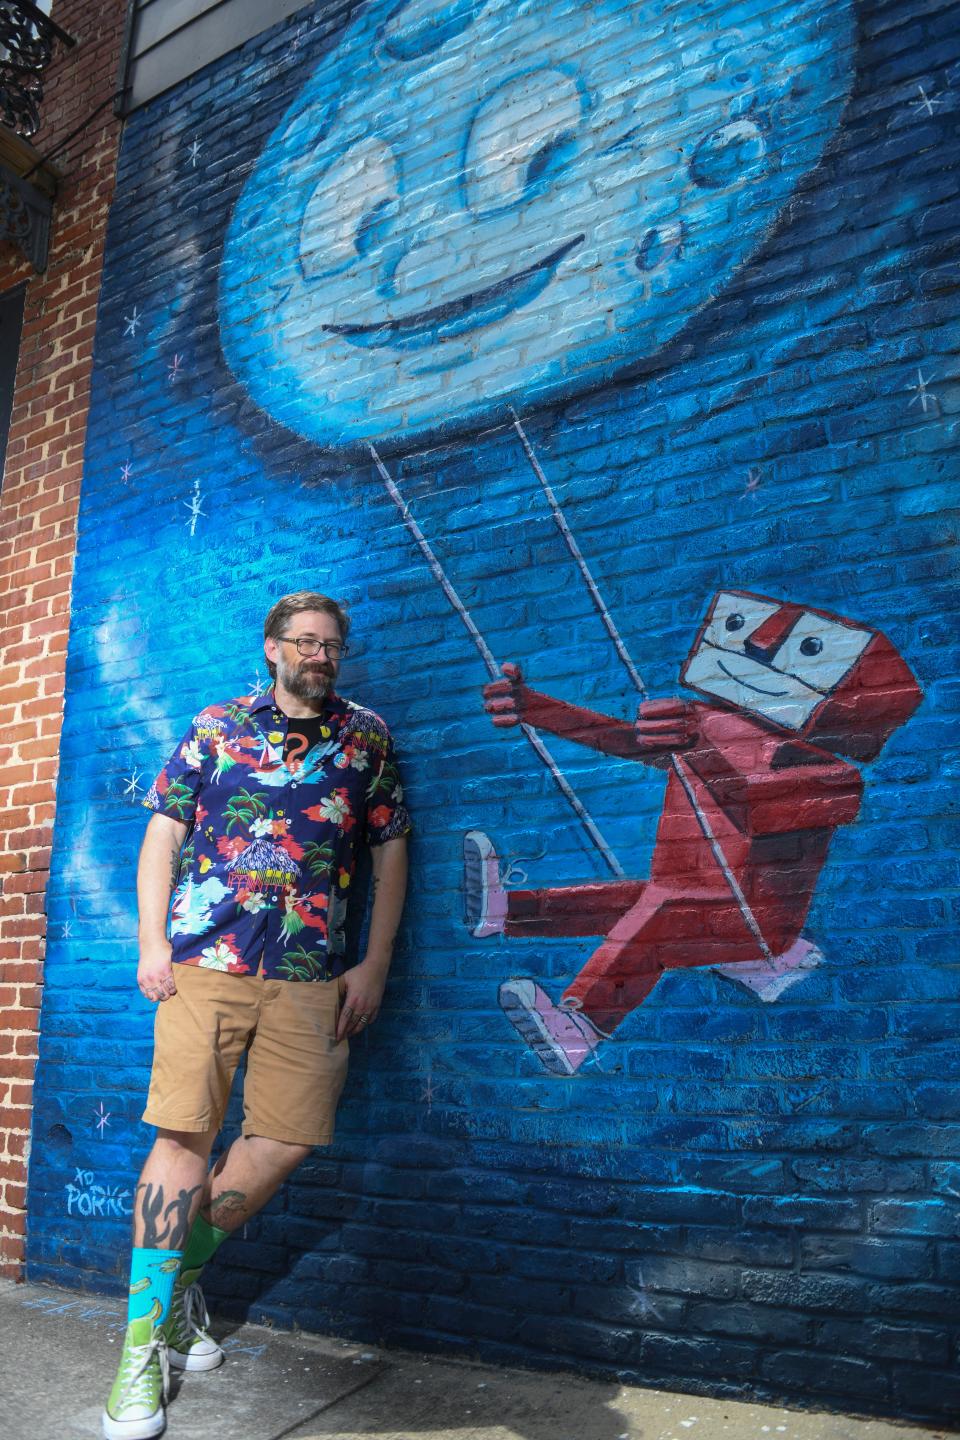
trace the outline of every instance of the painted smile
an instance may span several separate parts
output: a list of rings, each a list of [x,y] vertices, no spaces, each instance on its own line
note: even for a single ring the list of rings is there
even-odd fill
[[[489,325],[539,295],[550,281],[562,261],[585,240],[582,233],[517,274],[443,304],[396,319],[361,325],[327,325],[323,327],[328,333],[340,336],[355,345],[365,347],[389,346],[398,349],[415,349],[457,337],[467,331]]]
[[[779,697],[788,696],[790,692],[786,690],[769,690],[750,683],[741,676],[736,674],[727,668],[718,657],[717,664],[724,674],[741,686],[757,693],[773,697]]]

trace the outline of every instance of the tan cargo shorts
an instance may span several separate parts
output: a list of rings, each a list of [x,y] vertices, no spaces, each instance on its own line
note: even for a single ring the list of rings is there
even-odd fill
[[[335,1038],[344,993],[343,978],[324,982],[297,982],[231,974],[177,963],[174,967],[177,994],[157,1005],[153,1067],[144,1121],[164,1129],[198,1133],[221,1128],[236,1067],[246,1051],[247,1061],[243,1099],[243,1133],[297,1144],[326,1145],[333,1140],[335,1112],[347,1073],[349,1042]]]

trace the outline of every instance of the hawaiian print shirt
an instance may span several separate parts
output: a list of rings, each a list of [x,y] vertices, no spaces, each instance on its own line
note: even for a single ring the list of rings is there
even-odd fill
[[[190,825],[171,906],[170,934],[175,962],[229,972],[298,981],[330,980],[357,961],[348,951],[345,926],[350,891],[361,846],[377,846],[411,831],[389,730],[377,714],[331,694],[326,702],[318,744],[284,764],[283,756],[288,724],[271,691],[261,697],[247,697],[204,708],[143,800],[146,807]]]

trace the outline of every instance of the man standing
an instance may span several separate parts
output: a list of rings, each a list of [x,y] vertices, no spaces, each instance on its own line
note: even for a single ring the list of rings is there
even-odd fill
[[[226,1237],[256,1214],[315,1145],[329,1143],[347,1065],[347,1039],[376,1020],[407,886],[406,837],[410,830],[389,732],[377,714],[340,698],[333,689],[347,645],[348,617],[333,599],[306,590],[281,598],[265,618],[263,647],[274,686],[267,694],[205,707],[143,801],[151,811],[138,869],[139,945],[138,986],[158,1005],[153,1069],[144,1120],[158,1128],[135,1193],[128,1324],[120,1367],[102,1419],[106,1440],[145,1440],[162,1432],[168,1363],[185,1370],[212,1370],[225,1358],[212,1336],[197,1280],[203,1266]],[[373,878],[373,901],[364,959],[350,955],[346,932],[347,903],[359,860],[368,847]],[[222,1124],[234,1071],[246,1051],[243,1133],[208,1173],[209,1153]]]

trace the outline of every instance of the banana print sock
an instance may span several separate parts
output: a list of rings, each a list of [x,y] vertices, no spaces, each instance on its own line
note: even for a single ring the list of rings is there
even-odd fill
[[[216,1251],[230,1233],[211,1224],[199,1213],[195,1220],[186,1244],[181,1265],[181,1273],[186,1284],[194,1282],[203,1267]]]
[[[141,1328],[152,1330],[155,1325],[162,1324],[169,1314],[174,1284],[180,1265],[183,1251],[134,1247],[132,1251],[127,1323],[142,1322]]]

